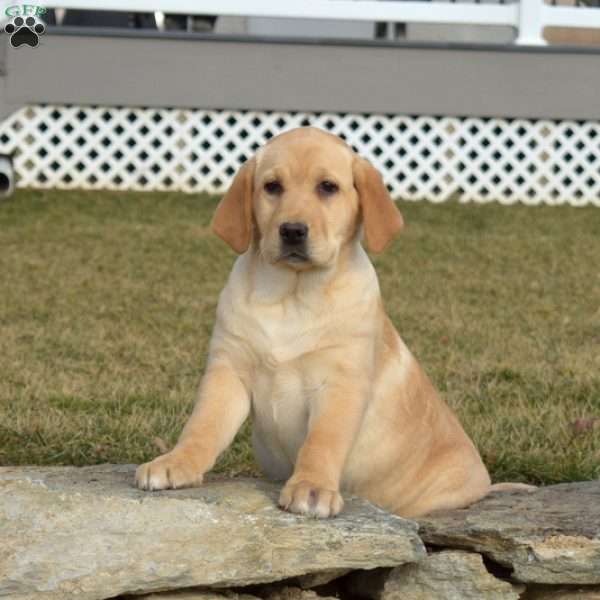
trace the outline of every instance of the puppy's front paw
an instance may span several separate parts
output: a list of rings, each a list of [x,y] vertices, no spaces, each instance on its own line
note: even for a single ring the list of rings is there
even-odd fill
[[[135,484],[141,489],[153,491],[153,490],[172,489],[187,487],[196,486],[201,484],[203,474],[198,472],[196,465],[184,454],[174,450],[159,457],[148,463],[144,463],[137,468],[135,476]]]
[[[300,481],[296,483],[288,482],[284,487],[280,495],[279,504],[283,509],[291,512],[321,518],[333,517],[339,513],[343,507],[343,501],[342,497],[338,491],[321,488],[307,481]]]

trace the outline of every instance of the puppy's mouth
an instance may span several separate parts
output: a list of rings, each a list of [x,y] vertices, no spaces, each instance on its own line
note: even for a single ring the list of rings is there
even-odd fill
[[[308,254],[304,251],[299,249],[289,249],[287,250],[282,250],[280,255],[279,260],[283,262],[287,262],[293,264],[301,264],[306,263],[310,261]]]

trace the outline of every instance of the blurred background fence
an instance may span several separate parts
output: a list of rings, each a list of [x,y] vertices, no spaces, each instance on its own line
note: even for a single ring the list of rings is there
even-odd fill
[[[12,161],[14,173],[0,172],[0,189],[7,189],[13,176],[20,187],[203,191],[223,193],[240,164],[270,137],[292,127],[312,124],[340,135],[381,169],[393,195],[408,199],[517,202],[600,206],[600,11],[595,0],[570,5],[530,0],[515,2],[444,2],[349,0],[274,1],[264,0],[159,1],[152,4],[138,0],[73,0],[58,8],[42,7],[46,30],[38,46],[13,48],[3,34],[0,55],[0,154]],[[4,23],[33,5],[4,3]]]

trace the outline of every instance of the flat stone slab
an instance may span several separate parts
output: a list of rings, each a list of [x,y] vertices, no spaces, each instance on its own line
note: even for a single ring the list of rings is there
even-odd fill
[[[600,480],[556,485],[538,489],[534,492],[500,492],[492,494],[469,509],[445,512],[419,519],[421,537],[426,543],[439,546],[474,550],[513,570],[512,576],[518,581],[553,584],[600,584]]]
[[[254,479],[216,480],[194,489],[144,493],[132,485],[135,466],[104,465],[88,467],[0,468],[0,597],[22,600],[64,600],[73,596],[80,600],[100,600],[127,593],[142,593],[198,586],[227,587],[267,582],[334,569],[367,569],[416,562],[426,554],[415,523],[384,512],[362,499],[348,499],[344,512],[333,520],[317,520],[286,513],[275,506],[281,486]]]

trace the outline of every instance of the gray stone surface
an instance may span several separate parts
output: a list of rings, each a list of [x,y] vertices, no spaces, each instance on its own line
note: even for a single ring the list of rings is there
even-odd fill
[[[102,466],[79,468],[0,468],[0,596],[16,600],[64,600],[75,597],[79,600],[100,600],[123,594],[171,590],[196,586],[223,587],[273,581],[333,569],[367,569],[380,566],[394,566],[421,559],[425,550],[416,532],[417,524],[388,514],[359,499],[348,499],[344,512],[334,520],[315,520],[282,512],[276,505],[280,486],[257,480],[215,480],[195,489],[145,493],[133,487],[134,466]]]
[[[349,573],[350,569],[334,569],[334,570],[318,572],[301,576],[296,579],[299,586],[303,589],[313,588],[319,586],[327,584]]]
[[[139,596],[126,596],[127,600],[260,600],[256,596],[223,591],[219,592],[206,590],[184,590],[182,591],[176,591],[146,594]]]
[[[392,569],[385,581],[378,600],[462,600],[519,600],[520,592],[524,592],[524,586],[516,587],[507,582],[497,578],[488,572],[484,565],[481,555],[462,551],[445,551],[431,554],[424,560],[416,564],[405,565]]]
[[[368,571],[356,571],[346,578],[345,588],[352,596],[372,600],[518,600],[525,589],[524,584],[514,584],[495,576],[488,571],[480,554],[458,550],[445,550],[430,553],[426,558],[416,563],[403,565],[395,568],[385,568]]]
[[[502,565],[514,569],[513,576],[517,581],[551,584],[600,584],[600,481],[547,486],[532,493],[514,492],[499,492],[491,495],[468,509],[445,512],[419,519],[421,536],[424,541],[437,546],[470,549],[482,553]]]
[[[522,600],[600,600],[600,587],[594,586],[577,586],[573,587],[551,586],[541,586],[539,587],[528,588],[527,593],[523,596]]]
[[[321,596],[311,590],[304,590],[294,587],[284,586],[264,596],[266,600],[336,600],[336,598],[329,596]]]

